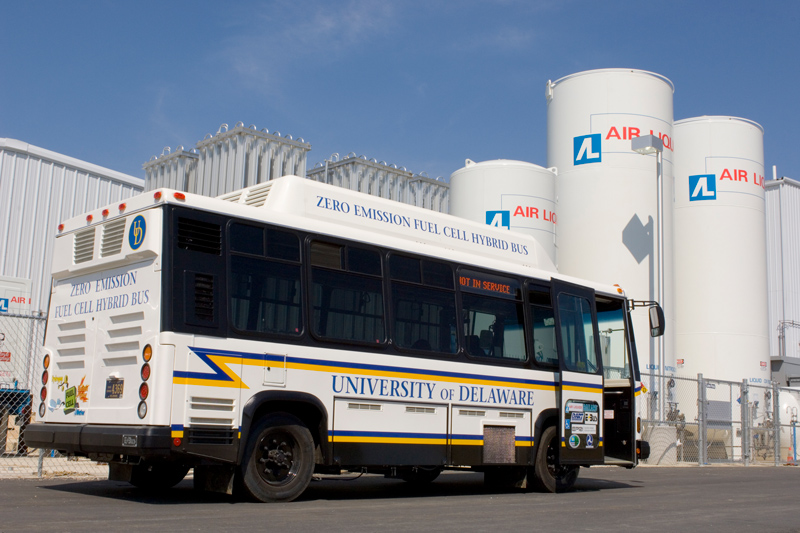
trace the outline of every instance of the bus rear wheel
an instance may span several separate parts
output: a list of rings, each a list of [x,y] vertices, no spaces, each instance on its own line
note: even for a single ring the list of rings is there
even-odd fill
[[[308,428],[294,416],[282,413],[275,413],[263,417],[254,427],[248,440],[243,464],[240,470],[241,487],[245,495],[257,501],[264,502],[292,501],[304,492],[311,480],[314,468],[314,441]]]
[[[578,477],[580,467],[572,465],[558,465],[558,435],[555,426],[550,426],[543,432],[541,441],[538,447],[534,465],[533,486],[538,490],[551,493],[566,492],[572,489]]]

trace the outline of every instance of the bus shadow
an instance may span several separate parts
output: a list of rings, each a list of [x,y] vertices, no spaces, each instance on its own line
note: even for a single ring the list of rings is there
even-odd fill
[[[328,476],[315,478],[297,502],[398,499],[433,497],[518,495],[540,496],[536,492],[522,489],[490,490],[483,485],[483,474],[468,472],[445,472],[436,481],[426,484],[415,484],[396,479],[388,479],[378,475],[359,475],[336,477]],[[172,489],[160,491],[150,491],[139,489],[125,482],[103,480],[93,481],[80,481],[42,485],[42,489],[152,505],[242,504],[250,503],[230,495],[194,490],[191,479],[186,479]],[[639,484],[593,478],[579,478],[573,491],[577,493],[603,491],[617,489],[639,489]]]
[[[538,493],[532,490],[520,489],[493,490],[484,486],[482,473],[451,473],[444,473],[434,482],[424,485],[409,483],[395,479],[388,479],[377,476],[365,476],[348,481],[335,479],[325,479],[312,483],[303,495],[298,501],[321,499],[329,500],[378,499],[384,498],[391,499],[423,497],[464,496],[516,494],[525,494],[535,497]],[[633,489],[638,488],[637,484],[593,478],[583,479],[579,478],[574,488],[574,492],[589,492],[616,489]]]

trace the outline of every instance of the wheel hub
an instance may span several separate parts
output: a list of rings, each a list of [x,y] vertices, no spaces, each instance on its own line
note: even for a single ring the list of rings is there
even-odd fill
[[[270,437],[268,436],[262,440],[261,452],[261,456],[258,460],[261,467],[258,472],[264,480],[271,484],[284,484],[295,475],[295,469],[293,447],[293,443],[290,439]]]

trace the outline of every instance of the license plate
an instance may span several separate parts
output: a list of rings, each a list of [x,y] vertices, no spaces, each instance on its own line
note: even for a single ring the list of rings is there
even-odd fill
[[[109,378],[106,382],[105,398],[110,399],[118,399],[123,397],[124,379],[114,378]]]
[[[126,447],[136,447],[138,439],[136,435],[123,435],[122,438],[122,445]]]

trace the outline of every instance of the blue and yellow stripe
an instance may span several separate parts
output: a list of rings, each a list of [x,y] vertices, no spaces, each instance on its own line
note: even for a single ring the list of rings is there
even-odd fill
[[[228,351],[189,347],[209,368],[211,372],[195,372],[175,370],[173,374],[173,384],[243,388],[249,388],[229,365],[238,364],[267,367],[282,367],[285,363],[286,369],[293,369],[332,373],[343,373],[376,377],[383,377],[493,386],[513,387],[522,389],[555,391],[556,385],[554,381],[483,375],[479,374],[371,364],[354,363],[299,357],[285,357],[281,355]],[[596,387],[590,384],[583,384],[584,387]]]
[[[462,445],[483,446],[483,435],[457,434],[450,435],[443,433],[419,433],[397,432],[356,431],[329,430],[328,435],[329,442],[338,443],[383,444],[391,444]],[[516,436],[515,441],[516,446],[533,446],[534,441],[532,437],[522,436]]]

